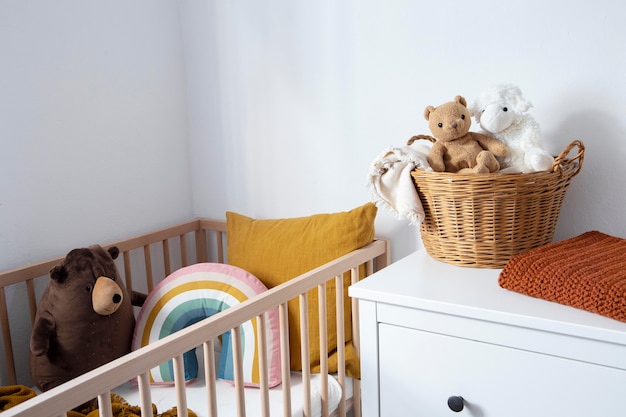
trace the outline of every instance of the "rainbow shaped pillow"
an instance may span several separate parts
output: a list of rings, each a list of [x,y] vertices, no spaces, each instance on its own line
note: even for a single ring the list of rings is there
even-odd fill
[[[243,269],[226,264],[210,263],[200,263],[179,269],[160,282],[148,296],[137,318],[132,345],[133,350],[138,349],[186,327],[227,309],[267,290],[265,286],[254,276]],[[241,325],[242,336],[244,385],[249,386],[259,386],[257,325],[256,320],[251,320]],[[269,366],[268,372],[269,386],[273,387],[281,383],[281,376],[278,310],[274,308],[265,314],[267,334],[266,340]],[[222,346],[217,373],[218,378],[233,381],[233,358],[230,331],[221,335]],[[150,370],[150,381],[154,384],[172,384],[174,380],[172,360]],[[198,374],[198,363],[194,349],[183,354],[186,380],[194,380]]]

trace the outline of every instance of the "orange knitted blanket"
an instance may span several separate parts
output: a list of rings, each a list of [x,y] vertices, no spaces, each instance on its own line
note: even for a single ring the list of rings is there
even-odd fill
[[[590,231],[576,237],[559,242],[552,243],[512,257],[499,275],[499,285],[503,288],[531,296],[575,307],[626,322],[626,239],[610,236],[597,231]]]

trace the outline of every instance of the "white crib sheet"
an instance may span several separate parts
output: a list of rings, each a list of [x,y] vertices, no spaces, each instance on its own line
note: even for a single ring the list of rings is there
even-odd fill
[[[186,387],[188,408],[192,410],[200,417],[208,417],[208,409],[205,383],[203,377],[188,383]],[[236,417],[235,389],[231,383],[223,380],[216,380],[216,388],[218,403],[218,417]],[[163,412],[177,405],[174,386],[164,386],[160,385],[152,387],[151,393],[152,401],[157,407],[159,412]],[[297,372],[291,372],[291,385],[292,416],[302,417],[303,413],[303,391],[301,374]],[[322,416],[321,395],[321,375],[311,375],[311,400],[312,416]],[[257,416],[261,408],[260,397],[260,390],[256,388],[245,388],[246,412],[248,416]],[[129,404],[136,405],[140,404],[138,387],[128,382],[111,391],[123,397]],[[341,387],[336,379],[329,376],[328,391],[329,413],[333,412],[338,406],[341,398]],[[282,391],[282,384],[270,390],[270,416],[283,416]],[[351,398],[353,390],[351,377],[346,379],[346,398]]]

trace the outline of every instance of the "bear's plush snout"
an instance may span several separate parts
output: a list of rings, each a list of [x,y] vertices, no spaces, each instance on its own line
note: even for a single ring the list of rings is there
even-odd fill
[[[113,279],[102,276],[97,279],[92,292],[92,305],[95,312],[100,315],[107,316],[115,313],[120,306],[123,299],[123,293],[120,287]]]

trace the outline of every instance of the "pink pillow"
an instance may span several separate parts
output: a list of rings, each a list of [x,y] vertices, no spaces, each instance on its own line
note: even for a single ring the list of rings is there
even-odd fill
[[[179,330],[247,300],[267,290],[265,286],[255,276],[240,268],[225,264],[211,263],[201,263],[179,269],[158,284],[148,296],[137,318],[132,346],[134,350],[174,333]],[[257,332],[256,319],[242,324],[243,364],[244,382],[245,386],[259,386]],[[266,339],[269,365],[269,386],[273,387],[281,383],[281,376],[278,309],[274,308],[265,314],[267,333]],[[218,370],[218,378],[233,381],[233,358],[230,331],[222,335],[222,347]],[[155,384],[172,384],[174,380],[172,360],[150,370],[150,381]],[[198,373],[197,359],[194,350],[184,353],[185,380],[194,380]]]

